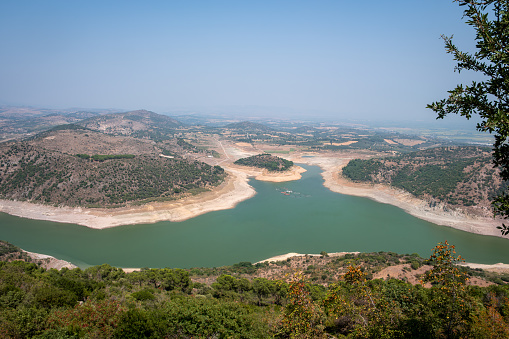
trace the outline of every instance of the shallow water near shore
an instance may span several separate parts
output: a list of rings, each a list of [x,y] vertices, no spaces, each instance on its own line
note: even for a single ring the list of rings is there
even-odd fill
[[[324,187],[320,167],[300,165],[307,169],[301,180],[284,183],[263,182],[252,179],[250,183],[257,193],[254,197],[238,204],[234,209],[212,212],[181,222],[160,222],[153,224],[130,225],[98,230],[76,225],[26,219],[0,213],[0,239],[8,241],[28,251],[47,254],[73,263],[81,267],[106,263],[119,267],[206,267],[228,265],[244,261],[254,262],[289,252],[308,253],[356,251],[365,252],[390,251],[400,253],[417,253],[424,257],[429,257],[432,248],[440,241],[448,240],[467,261],[486,264],[509,263],[509,240],[495,237],[477,235],[430,223],[411,216],[399,208],[367,199],[334,193]]]

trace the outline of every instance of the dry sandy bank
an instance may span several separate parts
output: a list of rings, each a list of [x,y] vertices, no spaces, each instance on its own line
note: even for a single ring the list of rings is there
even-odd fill
[[[462,266],[466,266],[475,269],[479,268],[480,269],[484,269],[482,270],[498,273],[509,273],[509,264],[499,263],[491,265],[484,264],[468,263],[463,263],[458,265]]]
[[[302,254],[293,252],[285,254],[276,256],[266,259],[262,260],[256,263],[272,262],[283,261],[289,258],[295,257],[306,256],[321,256],[321,254]],[[336,252],[334,253],[328,253],[329,258],[330,257],[340,257],[345,255],[346,254],[358,254],[361,252]]]
[[[260,180],[280,182],[300,179],[303,168],[295,166],[288,172],[275,174],[264,171],[247,168],[243,169],[239,166],[225,166],[229,175],[222,184],[210,191],[175,201],[167,202],[151,203],[141,206],[128,207],[115,209],[94,209],[63,207],[54,207],[17,201],[0,200],[0,212],[26,218],[66,223],[73,223],[97,229],[101,229],[129,224],[154,223],[160,221],[182,221],[208,212],[233,208],[240,202],[254,196],[256,192],[248,183],[250,176]]]
[[[261,181],[276,182],[282,182],[293,181],[298,180],[302,178],[302,173],[307,172],[304,168],[294,165],[288,170],[284,172],[271,172],[265,169],[261,169],[253,167],[248,167],[236,165],[231,164],[226,167],[226,169],[239,171],[245,174],[249,177],[253,177],[257,180]]]
[[[27,255],[36,260],[40,262],[42,267],[46,269],[53,269],[62,270],[60,269],[65,268],[72,269],[77,268],[77,266],[69,262],[63,260],[57,259],[54,257],[48,255],[31,252],[24,251]]]
[[[231,170],[227,178],[222,184],[210,191],[183,199],[169,202],[150,203],[142,206],[129,207],[114,209],[93,209],[62,207],[52,207],[24,202],[0,200],[0,211],[25,218],[77,224],[97,229],[112,227],[130,224],[151,223],[165,220],[174,221],[182,221],[195,216],[212,211],[233,208],[238,203],[253,196],[255,192],[253,188],[248,185],[248,175],[239,171]]]

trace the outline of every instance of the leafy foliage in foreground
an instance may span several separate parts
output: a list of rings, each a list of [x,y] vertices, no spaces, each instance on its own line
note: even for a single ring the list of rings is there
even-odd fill
[[[264,319],[271,311],[236,302],[227,298],[221,299],[203,296],[192,297],[192,284],[188,272],[177,269],[153,269],[127,274],[121,270],[107,265],[92,267],[85,270],[78,269],[57,271],[40,269],[34,264],[19,261],[10,263],[0,262],[0,338],[53,338],[57,337],[68,338],[94,337],[99,338],[163,338],[167,337],[184,338],[195,336],[202,337],[215,337],[262,338],[267,337],[270,330],[267,323]]]
[[[457,63],[454,71],[471,70],[483,75],[484,81],[473,81],[469,86],[461,84],[449,92],[449,97],[426,106],[437,113],[438,118],[443,118],[449,114],[457,114],[468,119],[478,114],[480,121],[477,125],[477,130],[492,133],[496,136],[493,148],[493,159],[495,164],[500,170],[499,174],[502,179],[509,181],[509,87],[507,81],[509,77],[509,62],[507,44],[509,37],[509,2],[500,0],[456,0],[460,6],[464,6],[464,16],[468,20],[465,22],[475,30],[476,50],[474,54],[461,51],[458,47],[453,44],[452,37],[442,36],[447,53],[451,54]],[[495,212],[505,218],[509,218],[509,193],[507,189],[499,193],[493,203]],[[501,230],[504,235],[509,234],[509,229],[506,225],[502,225]]]
[[[270,171],[285,171],[289,169],[289,168],[293,166],[293,162],[279,157],[268,154],[259,154],[251,157],[238,159],[234,164],[247,166],[251,166],[255,167],[264,168]]]
[[[210,285],[192,282],[188,271],[177,269],[144,269],[138,272],[127,273],[106,264],[85,269],[44,270],[32,263],[21,262],[0,262],[0,337],[7,338],[269,338],[324,338],[332,335],[338,338],[505,338],[509,335],[509,289],[507,285],[484,287],[466,286],[462,271],[455,266],[456,260],[452,246],[445,242],[436,246],[428,263],[434,265],[430,273],[422,278],[433,285],[413,285],[400,280],[370,280],[362,266],[350,265],[341,278],[326,286],[310,284],[303,273],[296,272],[279,281],[262,278],[246,278],[223,274]]]

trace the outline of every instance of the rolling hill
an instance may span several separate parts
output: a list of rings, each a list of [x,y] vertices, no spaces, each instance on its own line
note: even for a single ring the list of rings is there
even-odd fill
[[[415,196],[429,201],[431,205],[439,203],[444,203],[451,207],[459,207],[463,210],[475,215],[492,216],[491,205],[491,199],[501,191],[507,188],[507,183],[501,181],[497,173],[497,169],[493,168],[491,150],[486,148],[469,146],[465,147],[445,147],[433,148],[392,157],[363,160],[358,159],[352,160],[341,170],[344,176],[354,181],[386,184],[410,192]]]
[[[156,200],[173,200],[189,194],[200,192],[221,183],[226,175],[221,167],[208,165],[198,161],[184,159],[181,155],[182,148],[176,139],[157,144],[152,141],[125,136],[114,136],[95,131],[76,125],[63,125],[24,141],[10,142],[0,144],[0,198],[56,205],[93,207],[108,206],[121,206],[127,203],[138,203]]]
[[[98,116],[83,120],[78,123],[81,126],[90,129],[113,135],[123,135],[160,141],[170,139],[175,129],[182,125],[179,121],[169,117],[145,110],[139,110],[122,113],[117,113]]]

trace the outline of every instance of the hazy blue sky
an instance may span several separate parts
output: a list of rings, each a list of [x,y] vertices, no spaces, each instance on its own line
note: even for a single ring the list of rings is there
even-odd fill
[[[462,10],[457,4],[447,0],[355,1],[276,1],[183,1],[55,1],[1,0],[0,5],[0,30],[2,50],[0,56],[0,103],[62,108],[67,107],[145,109],[161,112],[190,108],[261,106],[289,108],[299,112],[323,111],[337,118],[363,118],[378,117],[417,119],[433,116],[425,107],[427,103],[445,97],[446,91],[465,79],[453,72],[454,63],[444,50],[440,34],[455,35],[458,45],[467,49],[473,47],[473,31],[463,23]]]

